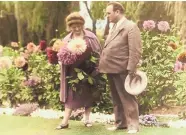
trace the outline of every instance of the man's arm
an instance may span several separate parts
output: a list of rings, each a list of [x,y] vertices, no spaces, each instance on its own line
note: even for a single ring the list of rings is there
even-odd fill
[[[140,31],[137,25],[135,23],[132,28],[131,28],[128,33],[128,37],[129,53],[129,57],[127,69],[129,72],[130,73],[134,73],[136,71],[137,65],[141,57],[142,49],[142,45],[141,40]]]

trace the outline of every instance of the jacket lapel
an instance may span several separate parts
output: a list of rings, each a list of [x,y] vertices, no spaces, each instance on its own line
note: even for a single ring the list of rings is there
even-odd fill
[[[125,27],[127,23],[127,19],[124,19],[122,22],[114,32],[110,33],[109,34],[105,42],[104,48],[105,47],[118,35]]]

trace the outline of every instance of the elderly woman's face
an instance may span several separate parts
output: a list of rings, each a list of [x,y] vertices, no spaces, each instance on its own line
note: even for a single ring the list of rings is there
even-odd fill
[[[83,25],[81,24],[72,24],[70,27],[71,32],[76,35],[80,35],[83,29]]]

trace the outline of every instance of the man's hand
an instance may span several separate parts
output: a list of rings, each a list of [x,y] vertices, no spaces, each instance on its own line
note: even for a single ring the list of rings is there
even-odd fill
[[[141,78],[138,74],[137,75],[135,71],[128,71],[128,72],[130,79],[130,84],[129,82],[130,86],[133,80],[134,79],[135,79],[135,83],[140,80],[141,82]]]

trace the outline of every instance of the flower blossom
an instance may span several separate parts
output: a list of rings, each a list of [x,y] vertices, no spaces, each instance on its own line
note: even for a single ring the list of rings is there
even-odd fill
[[[23,67],[26,63],[26,61],[24,57],[22,56],[18,57],[14,60],[15,67],[16,66],[17,67]]]
[[[64,42],[59,39],[57,39],[54,43],[52,49],[57,52],[59,51],[62,46],[64,46]]]
[[[181,63],[186,63],[186,51],[183,52],[178,55],[178,61],[183,62]]]
[[[155,22],[152,20],[146,20],[148,21],[144,21],[143,26],[144,29],[146,30],[150,30],[150,31],[154,29],[155,27]]]
[[[36,76],[30,76],[29,79],[24,82],[24,85],[27,86],[32,87],[38,85],[40,82],[41,84],[41,78]]]
[[[27,44],[27,48],[28,52],[32,53],[33,52],[36,50],[36,45],[32,42],[31,42]]]
[[[174,50],[178,49],[177,48],[177,46],[174,42],[170,41],[172,42],[169,42],[168,46],[169,46]]]
[[[65,65],[69,65],[75,63],[76,60],[77,62],[77,55],[73,53],[65,46],[60,49],[58,54],[57,55],[60,62]]]
[[[41,40],[39,44],[40,51],[41,49],[42,51],[46,49],[47,48],[47,44],[45,40]]]
[[[18,43],[16,42],[11,42],[11,46],[15,48],[19,47]]]
[[[73,53],[79,55],[81,55],[86,51],[87,47],[86,42],[83,40],[79,38],[80,39],[73,39],[68,43],[67,48]]]
[[[2,57],[0,57],[0,69],[5,69],[3,68],[7,69],[11,67],[12,65],[12,59],[11,61],[10,57],[6,56]]]
[[[158,22],[157,26],[158,24],[158,29],[162,32],[167,32],[170,28],[169,23],[166,21],[162,21]]]
[[[57,52],[53,50],[51,50],[53,49],[49,47],[46,49],[47,55],[47,56],[49,63],[53,64],[57,64],[58,62]]]
[[[174,65],[174,70],[175,72],[182,71],[182,62],[178,61],[176,61]]]

